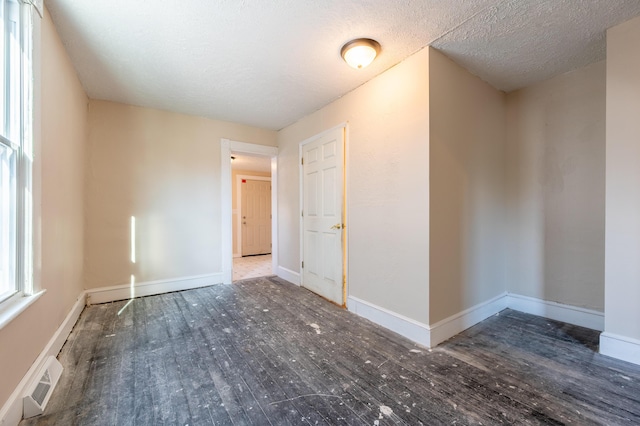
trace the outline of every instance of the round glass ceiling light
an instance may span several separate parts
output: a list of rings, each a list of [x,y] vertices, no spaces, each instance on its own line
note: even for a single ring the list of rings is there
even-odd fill
[[[341,55],[347,64],[354,68],[359,69],[366,67],[373,61],[380,51],[380,44],[374,40],[366,38],[360,38],[348,42],[341,48]]]

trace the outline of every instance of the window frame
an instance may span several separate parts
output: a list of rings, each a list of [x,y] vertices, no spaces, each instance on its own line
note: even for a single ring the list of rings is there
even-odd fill
[[[32,47],[33,23],[30,8],[31,2],[27,0],[0,0],[3,9],[2,20],[2,34],[0,51],[2,56],[3,77],[1,82],[0,99],[4,116],[0,122],[0,145],[9,149],[15,154],[15,181],[14,185],[15,195],[11,211],[15,212],[14,238],[12,260],[14,271],[13,288],[0,295],[0,328],[35,300],[24,300],[33,295],[33,210],[32,181],[33,157],[33,90]],[[20,61],[18,67],[18,81],[10,81],[10,52],[6,13],[8,3],[13,3],[18,9],[18,29],[19,33],[18,54]],[[18,103],[19,115],[16,125],[19,129],[9,129],[11,111],[15,111],[16,107],[14,103]],[[17,101],[12,102],[12,91],[8,89],[15,83]]]

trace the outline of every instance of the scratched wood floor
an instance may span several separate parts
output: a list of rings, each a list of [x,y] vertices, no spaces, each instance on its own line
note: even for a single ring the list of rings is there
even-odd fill
[[[220,424],[291,425],[340,424],[344,425],[533,424],[619,425],[640,424],[640,367],[597,355],[598,332],[508,310],[487,320],[430,351],[331,304],[305,290],[273,277],[242,281],[231,286],[224,285],[87,307],[59,356],[65,370],[44,415],[21,423],[25,425],[201,425]]]

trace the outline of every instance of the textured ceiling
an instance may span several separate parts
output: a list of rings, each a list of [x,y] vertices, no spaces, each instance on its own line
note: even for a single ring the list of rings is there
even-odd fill
[[[44,0],[89,97],[237,122],[272,129],[279,129],[320,108],[379,74],[425,46],[432,45],[498,89],[511,91],[605,58],[605,29],[640,14],[640,0],[359,0],[188,0]],[[382,54],[365,70],[353,70],[342,61],[339,52],[344,43],[356,37],[374,37],[382,46]]]

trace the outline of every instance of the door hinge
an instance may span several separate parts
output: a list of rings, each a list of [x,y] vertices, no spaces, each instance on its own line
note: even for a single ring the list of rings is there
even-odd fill
[[[304,213],[302,209],[301,212],[301,216],[304,217]]]
[[[302,270],[304,267],[304,261],[302,261],[301,264]]]
[[[301,165],[304,165],[304,159],[305,158],[301,157]]]

